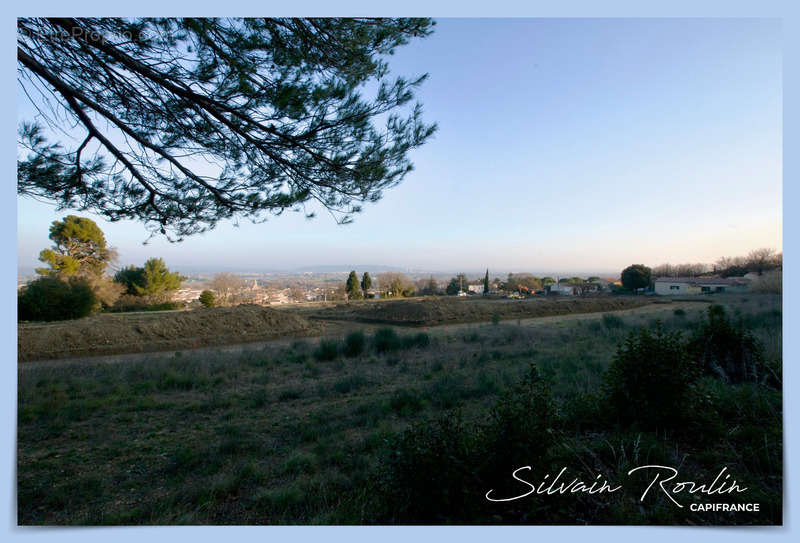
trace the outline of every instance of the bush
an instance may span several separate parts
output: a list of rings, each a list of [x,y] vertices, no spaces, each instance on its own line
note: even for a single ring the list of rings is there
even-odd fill
[[[511,495],[520,488],[512,481],[511,472],[523,465],[547,465],[555,412],[549,391],[533,365],[528,376],[499,399],[484,423],[465,424],[457,412],[433,421],[417,424],[392,443],[387,458],[381,462],[381,468],[373,480],[375,491],[370,493],[373,520],[379,523],[399,524],[452,524],[497,522],[496,513],[507,511],[494,509],[485,498],[487,490],[494,488],[499,495]]]
[[[401,342],[394,329],[390,328],[381,328],[376,331],[374,338],[374,343],[376,350],[379,354],[398,350],[401,346]]]
[[[733,325],[728,318],[723,307],[718,305],[708,307],[707,317],[694,332],[688,344],[689,354],[698,364],[703,373],[721,378],[731,383],[758,382],[767,378],[764,362],[764,347],[750,332],[745,330],[741,317],[737,326]]]
[[[322,339],[314,353],[314,357],[318,360],[323,361],[330,361],[335,359],[338,355],[338,342],[335,341]]]
[[[466,427],[459,416],[455,414],[430,422],[419,424],[408,430],[392,443],[391,451],[374,483],[375,491],[370,496],[374,519],[381,524],[442,524],[456,522],[460,519],[473,523],[481,508],[486,509],[474,477],[475,445],[475,434],[470,428]]]
[[[608,329],[616,329],[623,328],[625,323],[623,319],[619,316],[614,314],[603,314],[602,319],[603,325]]]
[[[360,375],[352,375],[340,379],[333,383],[333,389],[340,394],[345,394],[360,389],[368,384],[368,380],[364,377]]]
[[[167,301],[158,303],[152,303],[147,297],[124,294],[118,299],[110,310],[112,312],[132,312],[155,311],[176,310],[184,308],[183,303]]]
[[[421,395],[415,390],[398,389],[392,396],[389,403],[391,409],[402,416],[410,416],[422,410],[424,406]]]
[[[686,316],[686,311],[683,309],[681,308],[677,308],[679,309],[675,309],[673,313],[675,316],[682,317]]]
[[[408,336],[403,337],[401,343],[404,348],[427,348],[430,344],[430,339],[429,334],[422,332],[416,334]]]
[[[211,290],[203,290],[200,295],[198,299],[201,304],[205,307],[211,308],[215,306],[216,302],[214,294]]]
[[[503,493],[501,482],[509,480],[509,476],[516,468],[526,465],[542,465],[551,444],[552,427],[555,421],[555,409],[549,388],[539,374],[537,365],[531,364],[528,374],[524,379],[501,396],[491,411],[488,422],[480,431],[482,479],[491,484],[488,488],[497,488],[499,493]]]
[[[343,351],[346,356],[353,357],[360,355],[364,349],[366,341],[363,331],[356,331],[348,334],[345,338],[343,346]]]
[[[618,347],[615,357],[605,376],[605,385],[609,406],[618,420],[625,425],[636,425],[645,430],[677,429],[689,419],[694,401],[694,383],[698,375],[697,368],[689,356],[679,333],[665,333],[659,324],[654,333],[644,328],[637,334],[632,332],[624,343]]]
[[[18,295],[18,319],[24,321],[49,321],[73,319],[84,317],[90,314],[97,303],[97,299],[89,282],[84,279],[76,278],[65,281],[52,277],[43,277],[30,282]]]

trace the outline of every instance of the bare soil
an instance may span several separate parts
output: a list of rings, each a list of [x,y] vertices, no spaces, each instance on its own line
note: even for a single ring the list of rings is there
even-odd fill
[[[101,355],[183,349],[267,340],[288,336],[296,337],[321,334],[322,325],[291,313],[254,305],[231,307],[172,312],[121,314],[103,314],[78,320],[48,323],[23,323],[18,326],[18,361],[65,358],[92,355]]]
[[[104,314],[73,321],[46,323],[23,323],[18,326],[18,358],[19,362],[201,348],[342,333],[357,324],[378,325],[436,326],[475,322],[489,322],[496,316],[501,320],[528,319],[566,315],[626,310],[651,304],[651,298],[596,297],[592,298],[575,298],[518,300],[461,298],[421,298],[394,300],[381,300],[319,305],[300,304],[279,309],[253,305],[185,311],[117,314]]]
[[[604,312],[629,309],[646,305],[652,302],[653,298],[637,297],[604,297],[530,299],[522,300],[471,298],[427,298],[392,300],[382,301],[378,303],[369,301],[345,303],[319,309],[307,315],[311,319],[336,320],[395,325],[434,326],[445,324],[489,321],[496,317],[501,320],[522,319],[582,313]]]

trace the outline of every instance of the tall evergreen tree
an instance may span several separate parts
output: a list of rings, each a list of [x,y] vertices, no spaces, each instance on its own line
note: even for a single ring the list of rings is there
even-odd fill
[[[350,272],[350,273],[346,282],[345,289],[347,295],[349,299],[358,299],[362,298],[362,294],[359,283],[358,276],[354,270]]]
[[[488,267],[484,278],[484,295],[488,294],[489,292],[489,280]]]
[[[171,292],[180,288],[182,281],[187,279],[176,272],[169,272],[162,258],[152,258],[146,261],[142,274],[143,285],[134,284],[134,289],[138,295],[145,296],[154,301],[159,301],[168,298]]]
[[[361,288],[365,297],[366,297],[368,292],[372,287],[372,280],[368,272],[365,272],[362,277],[361,282]]]
[[[54,242],[52,248],[41,251],[38,259],[50,267],[36,269],[37,273],[41,275],[53,275],[65,278],[75,276],[80,276],[90,278],[96,278],[102,275],[109,264],[116,256],[115,250],[107,246],[104,234],[93,220],[86,218],[71,215],[66,217],[61,221],[52,221],[49,238]]]

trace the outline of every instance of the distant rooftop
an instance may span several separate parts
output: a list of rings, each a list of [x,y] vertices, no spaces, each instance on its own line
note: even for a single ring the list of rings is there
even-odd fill
[[[745,284],[749,281],[740,277],[723,278],[719,277],[663,277],[655,279],[656,282],[687,283],[691,285],[701,286],[706,285],[736,285]]]

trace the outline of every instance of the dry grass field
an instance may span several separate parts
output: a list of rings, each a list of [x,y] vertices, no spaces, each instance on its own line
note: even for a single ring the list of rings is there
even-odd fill
[[[576,500],[545,511],[550,523],[779,523],[781,477],[780,390],[708,384],[728,425],[715,443],[678,435],[665,442],[661,436],[643,431],[591,427],[592,411],[575,402],[600,389],[617,346],[630,332],[659,326],[688,333],[696,326],[708,304],[688,303],[679,305],[663,304],[606,315],[550,317],[545,325],[532,321],[485,323],[428,329],[372,327],[337,337],[253,346],[237,352],[184,351],[157,358],[144,354],[135,362],[112,364],[86,362],[19,366],[18,435],[18,511],[20,524],[335,524],[431,522],[536,523],[542,520],[486,504],[486,515],[468,520],[451,517],[412,519],[388,512],[384,481],[404,431],[443,417],[480,422],[535,363],[551,391],[559,422],[551,431],[553,461],[581,469],[584,465],[611,475],[641,459],[679,463],[694,474],[709,475],[721,461],[743,476],[765,512],[760,516],[689,515],[662,500],[641,506],[629,496],[591,502]],[[731,315],[742,316],[763,344],[770,365],[781,367],[780,298],[771,296],[717,297]]]

